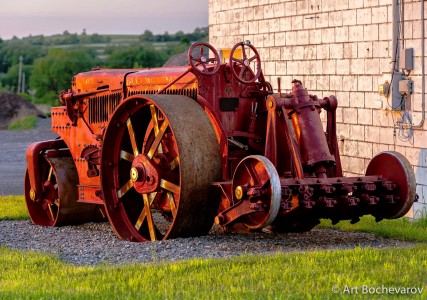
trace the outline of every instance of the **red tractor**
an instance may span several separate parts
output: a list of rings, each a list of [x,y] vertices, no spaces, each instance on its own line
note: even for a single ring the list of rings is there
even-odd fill
[[[249,41],[236,44],[232,49],[228,62],[223,63],[213,46],[200,42],[192,45],[188,53],[189,67],[169,67],[146,69],[96,69],[73,76],[71,89],[60,94],[61,106],[52,108],[52,130],[59,135],[58,139],[31,144],[27,151],[27,170],[25,178],[25,198],[31,220],[36,225],[55,226],[107,219],[121,239],[141,242],[208,234],[214,222],[226,230],[259,230],[267,226],[279,232],[311,230],[322,218],[330,218],[334,223],[347,219],[357,222],[362,215],[371,214],[378,220],[403,217],[416,199],[414,173],[406,158],[395,152],[381,152],[370,161],[365,176],[343,177],[336,134],[336,117],[337,99],[333,96],[321,99],[308,93],[300,81],[294,80],[290,93],[275,93],[263,76],[260,57],[254,46]],[[327,126],[324,131],[319,113],[326,110]]]

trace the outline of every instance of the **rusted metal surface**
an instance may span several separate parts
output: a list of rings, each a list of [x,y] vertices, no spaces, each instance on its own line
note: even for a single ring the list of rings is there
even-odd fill
[[[339,102],[334,95],[321,99],[308,93],[300,80],[295,80],[289,93],[284,92],[280,82],[279,94],[274,94],[271,84],[265,80],[261,67],[261,58],[255,47],[247,41],[234,45],[228,62],[222,63],[215,47],[203,42],[193,44],[188,53],[189,66],[144,69],[111,70],[99,68],[73,76],[71,89],[60,94],[62,106],[52,108],[52,129],[61,139],[33,144],[27,149],[26,201],[33,223],[51,226],[58,225],[63,221],[83,221],[91,218],[77,215],[76,211],[89,211],[102,204],[117,235],[125,240],[146,241],[207,234],[214,220],[226,231],[239,229],[258,230],[266,226],[278,231],[306,231],[315,226],[321,218],[329,218],[335,223],[346,218],[356,223],[361,215],[370,214],[378,219],[402,217],[416,200],[414,173],[406,159],[396,152],[382,152],[369,163],[365,177],[343,177],[336,132],[336,111]],[[170,221],[169,226],[161,228],[155,220],[160,217]],[[319,112],[326,110],[326,131],[323,127]],[[57,205],[57,198],[73,205]],[[70,186],[62,186],[65,179]]]

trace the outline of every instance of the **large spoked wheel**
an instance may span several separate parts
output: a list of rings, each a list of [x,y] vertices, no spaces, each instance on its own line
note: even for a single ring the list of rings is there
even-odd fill
[[[366,175],[380,175],[396,184],[398,188],[391,194],[399,196],[399,200],[394,203],[380,203],[378,209],[375,213],[376,216],[389,219],[394,219],[402,217],[409,211],[413,204],[416,197],[416,184],[415,175],[409,161],[400,153],[392,151],[385,151],[376,155],[369,163],[366,171]]]
[[[109,219],[118,236],[123,239],[133,241],[150,241],[207,234],[211,227],[218,207],[208,202],[208,192],[212,182],[219,180],[221,172],[221,159],[219,147],[213,127],[203,110],[195,101],[185,96],[171,95],[154,95],[149,97],[133,97],[126,100],[115,111],[106,130],[101,159],[102,163],[101,179],[106,208]]]
[[[246,42],[242,42],[235,45],[232,49],[230,53],[230,64],[231,70],[233,74],[239,81],[243,83],[248,84],[255,82],[260,76],[261,72],[261,62],[259,54],[254,46]],[[235,57],[237,48],[241,48],[242,58]],[[250,58],[248,55],[252,50],[253,54]]]
[[[237,167],[233,176],[232,187],[234,193],[233,197],[235,203],[239,201],[249,201],[256,212],[248,214],[240,218],[239,221],[251,229],[259,229],[269,225],[275,220],[279,211],[281,199],[281,192],[280,179],[276,169],[269,159],[263,156],[257,155],[253,155],[244,158]]]
[[[197,72],[203,75],[212,75],[216,73],[220,67],[220,58],[218,53],[214,47],[208,43],[204,42],[197,42],[192,45],[188,51],[188,60],[191,67]],[[204,52],[207,50],[207,53]],[[212,54],[213,56],[209,55]]]
[[[90,204],[81,203],[77,203],[78,195],[77,187],[78,183],[78,176],[72,157],[49,157],[45,155],[40,157],[39,162],[39,174],[42,186],[42,196],[38,199],[32,200],[30,196],[31,188],[29,180],[28,171],[26,172],[25,181],[25,197],[27,209],[31,220],[34,224],[44,226],[56,226],[82,223],[90,221],[98,221],[97,214],[99,206]]]

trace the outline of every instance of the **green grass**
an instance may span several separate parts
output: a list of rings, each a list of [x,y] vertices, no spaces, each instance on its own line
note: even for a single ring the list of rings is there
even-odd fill
[[[322,220],[321,224],[317,227],[322,228],[330,228],[348,231],[356,231],[369,232],[383,237],[399,239],[399,240],[427,242],[427,217],[424,217],[418,220],[409,220],[405,218],[390,220],[383,220],[377,223],[374,217],[370,216],[363,216],[361,221],[355,224],[350,224],[350,221],[342,221],[335,225],[332,225],[330,220]]]
[[[32,115],[24,117],[15,119],[10,122],[8,126],[8,130],[26,130],[35,128],[37,124],[37,116]]]
[[[330,251],[318,251],[260,256],[248,256],[229,259],[200,259],[176,262],[136,265],[84,267],[65,264],[52,256],[36,253],[18,251],[0,248],[0,264],[2,268],[0,275],[0,299],[28,298],[33,299],[261,299],[307,299],[354,298],[358,287],[358,297],[363,296],[367,299],[378,295],[363,294],[363,286],[374,288],[406,287],[424,289],[422,294],[411,295],[411,299],[424,299],[427,295],[426,289],[427,267],[427,247],[418,246],[404,249],[362,249]],[[344,287],[353,288],[354,294],[343,294]],[[333,286],[337,286],[340,292],[335,295],[332,291]],[[386,299],[387,293],[378,296]]]
[[[29,218],[26,208],[24,196],[2,196],[0,199],[0,220],[28,220]]]

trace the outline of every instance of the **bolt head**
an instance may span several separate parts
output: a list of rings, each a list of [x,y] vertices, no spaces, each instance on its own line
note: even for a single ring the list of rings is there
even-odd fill
[[[236,199],[241,200],[243,197],[243,188],[241,186],[237,186],[235,190],[235,195]]]
[[[215,217],[214,221],[216,225],[221,225],[224,221],[224,217],[221,215],[219,215]]]
[[[30,199],[33,201],[35,201],[36,195],[36,193],[34,189],[30,189],[29,194]]]

